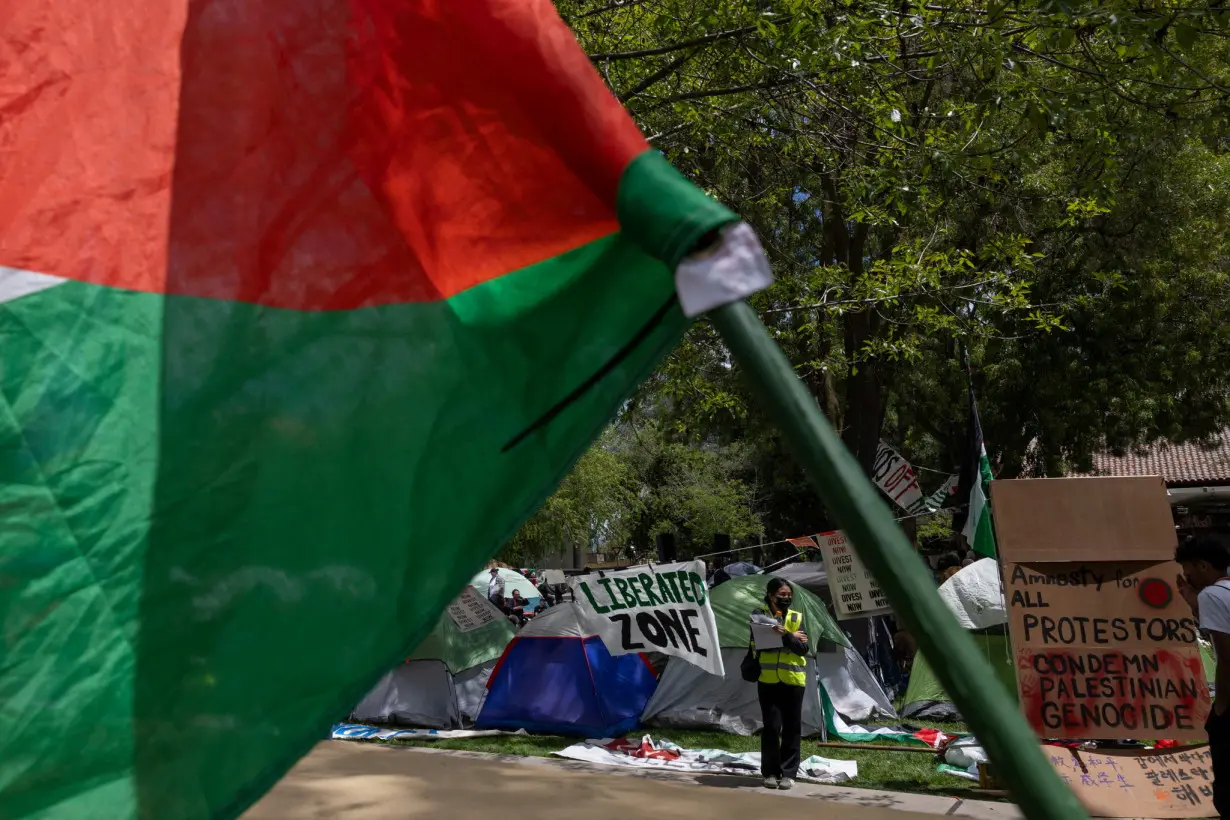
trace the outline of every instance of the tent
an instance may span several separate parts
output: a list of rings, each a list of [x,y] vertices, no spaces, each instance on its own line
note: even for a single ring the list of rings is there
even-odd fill
[[[1017,695],[1015,668],[1007,632],[1007,616],[998,565],[994,559],[984,558],[958,571],[940,586],[938,592],[961,625],[966,629],[995,673],[995,679],[1014,699]],[[915,658],[901,713],[903,717],[948,721],[961,719],[960,714],[936,677],[928,660],[919,654]]]
[[[537,609],[541,600],[541,595],[537,588],[521,573],[512,568],[497,568],[500,576],[505,582],[504,596],[510,599],[514,590],[518,591],[527,601],[526,611],[533,611]],[[485,598],[487,594],[488,586],[490,579],[490,567],[475,575],[468,584],[477,590]]]
[[[735,577],[740,577],[755,574],[761,571],[759,567],[753,564],[746,562],[736,562],[725,565],[714,572],[709,580],[709,586],[711,587],[719,585]]]
[[[679,658],[669,659],[658,687],[642,716],[643,723],[662,727],[716,729],[749,736],[762,727],[755,685],[742,680],[739,667],[749,644],[749,614],[762,603],[769,575],[752,575],[732,579],[711,589],[710,597],[717,624],[726,676],[711,675]],[[807,672],[807,692],[803,712],[803,735],[824,735],[826,722],[819,684],[838,713],[855,720],[865,720],[874,713],[896,717],[892,705],[860,655],[848,643],[818,597],[796,585],[794,607],[802,612],[811,647]]]
[[[955,705],[938,680],[926,658],[920,653],[915,658],[901,712],[902,717],[940,721],[957,721],[962,719]],[[1006,629],[1002,627],[997,630],[983,631],[971,631],[970,634],[983,657],[994,671],[996,681],[1015,699],[1017,695],[1015,670]]]
[[[822,561],[795,561],[775,569],[770,574],[788,580],[795,588],[802,587],[828,603],[831,595],[829,587],[825,565]]]
[[[485,685],[492,669],[513,636],[513,627],[500,611],[471,587],[466,587],[440,618],[436,626],[404,663],[384,676],[354,710],[352,719],[363,722],[397,723],[441,729],[456,728],[473,723],[486,693]]]
[[[596,738],[621,736],[637,728],[641,713],[658,683],[647,659],[639,654],[611,656],[599,637],[588,634],[579,623],[577,603],[568,602],[546,610],[528,623],[508,645],[488,680],[486,699],[476,721],[477,728],[513,729]]]

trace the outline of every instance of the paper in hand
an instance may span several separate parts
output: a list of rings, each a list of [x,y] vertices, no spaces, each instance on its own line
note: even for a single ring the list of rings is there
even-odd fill
[[[781,649],[783,645],[782,636],[773,630],[780,625],[772,617],[760,614],[751,614],[750,620],[754,644],[756,651]]]

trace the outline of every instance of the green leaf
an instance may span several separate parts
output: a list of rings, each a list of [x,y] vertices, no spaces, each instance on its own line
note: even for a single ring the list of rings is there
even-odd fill
[[[1197,30],[1193,27],[1185,23],[1178,23],[1174,29],[1176,40],[1181,47],[1186,50],[1191,48],[1195,44],[1198,34]]]

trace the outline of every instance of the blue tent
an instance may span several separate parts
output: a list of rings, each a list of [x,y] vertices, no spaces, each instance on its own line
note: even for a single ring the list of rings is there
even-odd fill
[[[611,656],[599,637],[584,635],[577,620],[574,602],[551,608],[534,618],[509,644],[488,680],[486,700],[474,723],[477,729],[523,729],[534,732],[598,738],[620,736],[638,728],[640,715],[656,687],[657,679],[645,656],[638,654]]]

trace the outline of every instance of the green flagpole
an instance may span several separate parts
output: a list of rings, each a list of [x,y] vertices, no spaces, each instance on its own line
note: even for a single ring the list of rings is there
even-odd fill
[[[1049,819],[1084,820],[1088,815],[1044,757],[1038,740],[1013,701],[995,681],[996,677],[974,644],[938,596],[932,577],[896,523],[889,508],[825,418],[750,305],[738,301],[708,314],[747,378],[786,437],[831,514],[855,546],[859,557],[875,576],[898,615],[932,663],[935,672],[994,763],[996,776],[1009,788],[1025,815],[1033,820]]]

